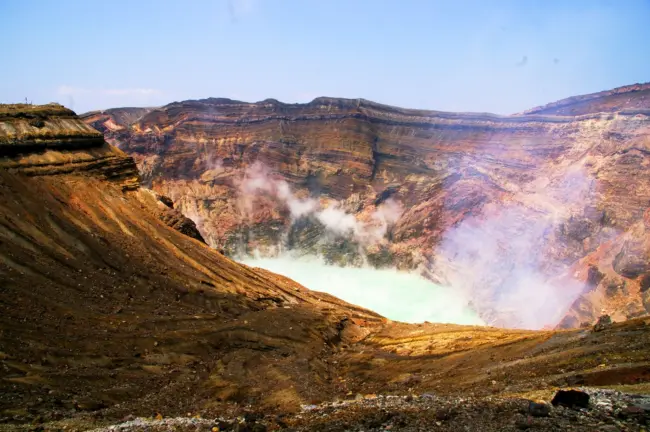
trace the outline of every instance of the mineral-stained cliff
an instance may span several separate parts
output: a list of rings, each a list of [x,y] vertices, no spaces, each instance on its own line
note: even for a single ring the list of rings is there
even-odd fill
[[[207,420],[185,419],[186,430],[273,430],[296,426],[297,430],[372,429],[392,421],[394,429],[456,430],[479,424],[484,431],[510,430],[521,422],[519,410],[527,405],[511,396],[538,397],[545,386],[588,385],[622,385],[634,392],[646,385],[650,320],[644,318],[617,324],[598,333],[580,330],[566,332],[509,330],[485,327],[396,323],[327,295],[311,291],[282,276],[238,264],[187,234],[178,212],[165,217],[172,205],[166,197],[139,187],[134,161],[109,144],[63,107],[0,106],[0,430],[87,430],[131,416],[201,416]],[[407,406],[366,410],[338,412],[335,426],[329,425],[321,415],[300,415],[300,406],[362,395],[386,407],[379,396],[434,393],[437,410],[431,412],[424,397]],[[569,422],[577,431],[597,430],[613,417],[597,410],[576,420],[560,409],[552,417],[536,420],[542,430],[557,430]],[[619,239],[626,252],[615,260],[614,268],[629,278],[646,271],[633,259],[644,246],[637,235]],[[625,423],[638,430],[640,421],[634,418]],[[400,191],[379,193],[378,201]]]
[[[525,111],[524,114],[543,114],[566,115],[574,116],[597,112],[615,112],[624,111],[647,110],[650,105],[650,83],[643,84],[634,84],[596,93],[572,97]]]
[[[614,256],[627,253],[620,242],[641,220],[650,203],[650,101],[647,84],[572,98],[515,116],[410,110],[387,106],[360,99],[319,98],[305,105],[287,105],[271,99],[253,104],[218,98],[182,102],[136,112],[131,109],[89,113],[83,120],[105,133],[106,139],[134,157],[146,185],[171,198],[177,207],[194,220],[208,243],[231,254],[256,250],[272,255],[280,248],[319,254],[334,262],[420,269],[433,279],[469,292],[476,308],[489,323],[516,326],[556,325],[573,299],[578,299],[561,325],[572,326],[594,321],[604,310],[619,319],[648,312],[647,295],[640,283],[647,273],[622,273],[613,264]],[[507,317],[506,309],[541,303],[548,304],[533,321]],[[327,208],[336,216],[354,215],[356,221],[346,235],[322,211]],[[615,248],[604,255],[603,248]],[[547,300],[558,296],[557,304]]]

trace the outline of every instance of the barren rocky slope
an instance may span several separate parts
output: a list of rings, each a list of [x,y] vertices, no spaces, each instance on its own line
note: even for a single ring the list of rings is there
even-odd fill
[[[573,98],[510,117],[487,114],[451,113],[403,109],[361,100],[319,98],[305,105],[287,105],[271,99],[254,104],[215,98],[174,103],[154,110],[117,109],[83,115],[84,121],[103,132],[107,140],[133,156],[146,185],[171,198],[178,209],[195,221],[208,244],[231,255],[258,251],[269,256],[286,249],[324,256],[329,262],[417,269],[432,279],[466,292],[485,321],[510,327],[575,326],[592,322],[605,311],[619,320],[649,313],[650,300],[645,281],[650,278],[646,265],[648,253],[643,215],[649,204],[650,101],[646,84]],[[551,299],[546,307],[512,315],[513,306],[543,304]],[[351,230],[340,226],[348,214],[356,219]]]
[[[167,207],[155,193],[140,188],[133,160],[101,140],[99,134],[82,124],[69,110],[54,106],[0,106],[0,396],[0,430],[83,430],[117,421],[126,416],[191,416],[231,418],[230,422],[187,420],[175,429],[196,430],[196,424],[205,429],[263,430],[292,427],[299,430],[375,429],[440,430],[463,427],[473,430],[512,430],[531,420],[519,414],[522,397],[549,397],[556,386],[577,385],[617,386],[630,391],[644,391],[648,383],[650,321],[644,318],[618,324],[596,333],[589,330],[542,332],[432,324],[410,325],[390,322],[371,312],[309,290],[281,276],[237,264],[205,244],[166,225],[161,213]],[[630,412],[621,418],[596,406],[584,416],[553,408],[550,417],[532,420],[543,431],[569,422],[578,431],[621,424],[638,431],[647,417],[642,407],[624,407]],[[319,414],[300,415],[300,406],[364,395],[374,401],[371,393],[404,395],[434,393],[437,403],[394,406],[380,402],[332,412],[331,424]]]
[[[104,142],[100,134],[83,124],[73,113],[61,107],[1,106],[0,111],[0,273],[3,285],[0,294],[0,416],[3,421],[20,421],[44,414],[56,416],[114,406],[114,415],[134,410],[160,409],[182,413],[200,406],[257,398],[261,407],[295,406],[300,400],[325,397],[333,391],[307,385],[329,370],[323,362],[340,342],[349,322],[356,329],[350,335],[364,334],[362,327],[382,324],[381,317],[325,295],[310,292],[287,279],[250,269],[227,259],[204,244],[166,226],[159,216],[165,212],[154,193],[139,188],[134,160]],[[305,363],[294,363],[298,355]]]

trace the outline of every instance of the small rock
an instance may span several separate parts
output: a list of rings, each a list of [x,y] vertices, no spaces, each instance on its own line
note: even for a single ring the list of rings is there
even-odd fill
[[[29,121],[29,125],[37,128],[41,128],[45,126],[45,122],[40,118],[34,118],[36,119],[32,119]]]
[[[106,407],[106,406],[103,402],[90,399],[83,399],[78,401],[74,405],[75,409],[79,411],[96,411]]]
[[[596,324],[594,325],[593,330],[594,332],[598,332],[602,331],[611,327],[613,323],[612,322],[611,317],[608,315],[603,315],[601,316],[600,316]]]
[[[650,406],[645,405],[631,405],[622,409],[620,412],[619,416],[623,418],[642,418],[650,415]]]
[[[244,414],[244,421],[248,423],[254,423],[260,419],[261,417],[258,413],[254,413],[248,412]]]
[[[531,417],[527,417],[519,415],[516,419],[515,422],[515,427],[520,430],[526,430],[532,427],[532,421]]]
[[[627,408],[632,408],[632,407],[647,414],[650,414],[650,404],[645,404],[641,405],[634,405]]]
[[[551,402],[554,407],[559,405],[564,406],[571,408],[588,408],[589,404],[590,397],[587,393],[577,390],[559,390],[555,395]]]
[[[528,413],[532,416],[537,417],[546,417],[550,415],[551,410],[551,406],[544,402],[539,402],[529,401],[528,409]]]
[[[598,402],[594,404],[596,408],[598,408],[604,411],[611,411],[613,407],[612,408],[612,404],[608,401],[598,401]]]

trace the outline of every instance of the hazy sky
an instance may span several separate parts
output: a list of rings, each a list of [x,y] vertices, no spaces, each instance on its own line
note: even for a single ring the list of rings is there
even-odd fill
[[[650,81],[650,0],[511,0],[442,1],[428,0],[235,0],[148,1],[128,0],[94,1],[0,0],[0,37],[2,49],[0,68],[0,102],[20,102],[26,98],[34,103],[59,102],[79,112],[110,107],[161,105],[173,101],[214,96],[256,101],[271,97],[287,102],[306,102],[318,96],[360,97],[398,106],[456,111],[482,111],[509,114],[569,96],[598,91],[632,83]]]

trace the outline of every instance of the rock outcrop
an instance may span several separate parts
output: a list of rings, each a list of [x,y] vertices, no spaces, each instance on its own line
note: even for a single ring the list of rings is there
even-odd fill
[[[128,115],[119,109],[86,115],[83,120],[105,132],[106,139],[135,158],[144,183],[172,199],[178,209],[195,221],[207,243],[231,254],[259,251],[267,255],[286,248],[321,255],[331,262],[356,265],[363,263],[407,269],[417,268],[432,279],[469,292],[482,318],[496,325],[534,327],[546,325],[578,326],[584,321],[594,322],[605,310],[617,320],[638,315],[644,308],[639,284],[644,275],[616,272],[623,263],[640,257],[637,247],[629,258],[615,258],[602,252],[640,222],[650,203],[650,104],[648,83],[570,99],[514,116],[410,110],[387,106],[360,99],[319,98],[307,104],[286,104],[270,99],[255,104],[216,98],[181,102]],[[339,209],[379,235],[332,229],[325,217],[315,217],[310,199],[318,200],[317,207]],[[503,291],[518,291],[510,303],[539,304],[555,299],[532,320],[507,314],[512,307]],[[625,306],[606,295],[608,284],[623,277],[627,292]],[[396,205],[394,217],[385,219],[387,198]],[[589,269],[593,266],[604,277],[595,284]]]
[[[170,198],[154,193],[156,192],[149,191],[156,200],[157,211],[156,213],[159,219],[168,226],[188,236],[205,243],[204,239],[197,228],[195,222],[185,216],[178,210],[173,208],[173,203]]]
[[[101,134],[78,119],[75,113],[59,105],[53,104],[41,106],[19,105],[0,105],[0,167],[11,172],[34,176],[65,174],[89,174],[116,182],[124,190],[136,189],[140,186],[138,171],[131,157],[105,142]]]

